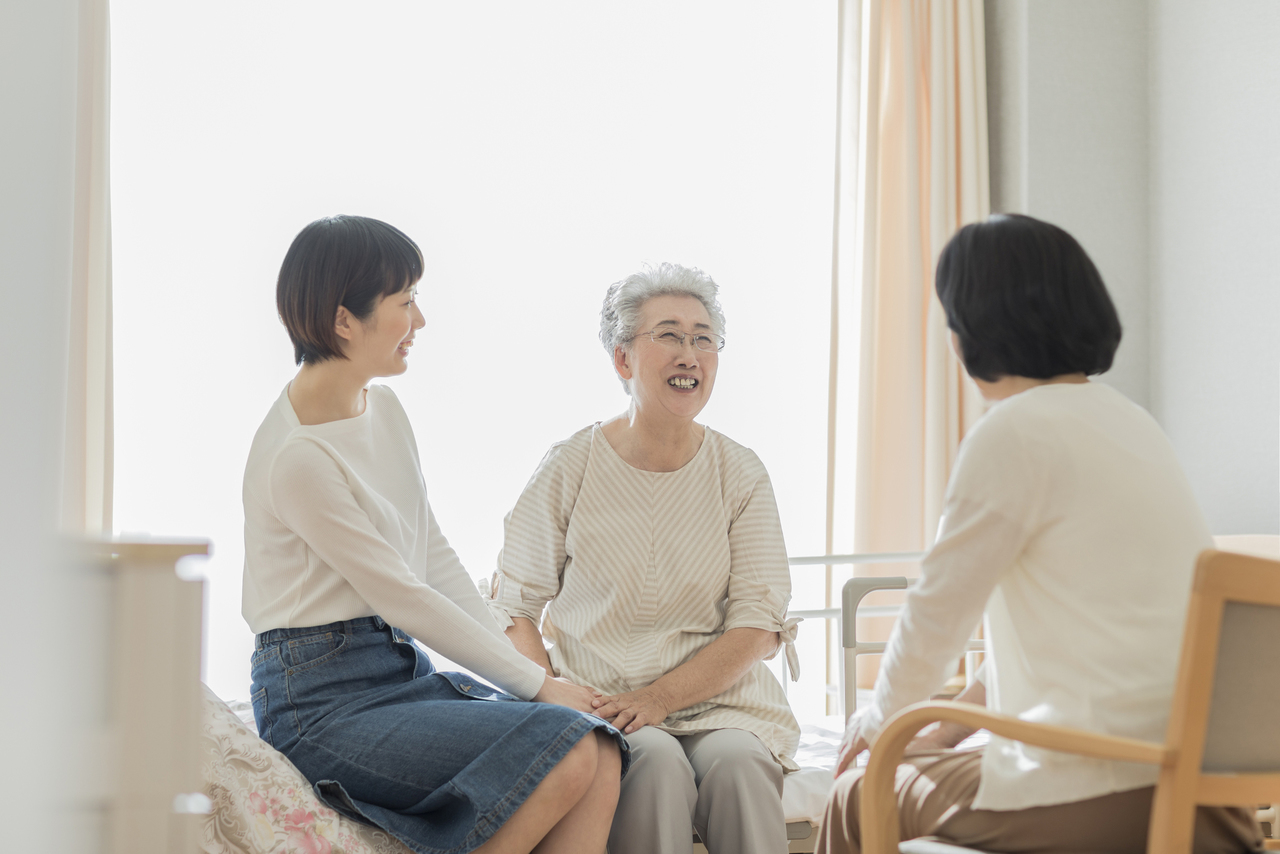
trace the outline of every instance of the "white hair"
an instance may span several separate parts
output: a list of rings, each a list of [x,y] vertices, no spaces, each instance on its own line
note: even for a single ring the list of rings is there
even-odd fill
[[[654,265],[644,264],[641,270],[609,286],[601,312],[600,339],[611,360],[616,348],[626,348],[638,333],[643,305],[652,298],[662,296],[689,296],[699,300],[708,313],[713,331],[723,337],[725,328],[725,317],[717,298],[718,288],[713,279],[701,270],[667,262]],[[619,377],[629,395],[630,389],[625,380]]]

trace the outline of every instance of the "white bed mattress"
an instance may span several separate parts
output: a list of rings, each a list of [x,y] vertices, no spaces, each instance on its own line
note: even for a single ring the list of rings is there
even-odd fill
[[[817,723],[801,724],[801,740],[795,758],[802,770],[787,775],[784,780],[783,797],[783,808],[787,823],[806,820],[815,825],[820,824],[827,798],[833,782],[832,776],[844,724],[839,716],[832,716]]]

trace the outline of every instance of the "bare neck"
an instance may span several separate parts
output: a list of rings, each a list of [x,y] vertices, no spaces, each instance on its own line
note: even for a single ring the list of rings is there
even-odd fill
[[[302,425],[312,425],[353,418],[363,414],[365,407],[365,388],[372,378],[359,371],[347,360],[332,359],[321,362],[305,363],[289,386],[288,397]]]
[[[697,455],[705,436],[705,428],[690,419],[659,422],[655,419],[644,418],[633,404],[628,411],[602,423],[602,429],[613,450],[632,467],[651,472],[672,472],[680,469]]]

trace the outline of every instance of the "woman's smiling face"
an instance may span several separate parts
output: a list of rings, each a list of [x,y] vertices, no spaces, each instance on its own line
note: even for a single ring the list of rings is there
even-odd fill
[[[665,414],[684,420],[691,420],[697,416],[709,400],[715,382],[719,353],[715,350],[702,350],[695,347],[694,336],[714,334],[709,314],[700,300],[691,296],[664,295],[648,299],[641,308],[641,320],[636,338],[615,352],[615,367],[627,383],[636,408],[651,415]]]
[[[385,377],[399,375],[408,370],[407,357],[416,331],[425,325],[425,320],[416,303],[416,282],[402,291],[384,296],[367,319],[352,323],[352,336],[344,349],[348,358],[360,364],[373,376]]]

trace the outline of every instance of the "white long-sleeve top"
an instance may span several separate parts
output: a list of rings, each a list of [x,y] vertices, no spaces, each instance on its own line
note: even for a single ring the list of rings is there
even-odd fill
[[[375,615],[510,693],[529,700],[541,689],[546,675],[542,668],[520,654],[501,631],[437,524],[426,495],[416,443],[407,416],[391,389],[375,384],[367,390],[364,413],[354,418],[314,425],[301,425],[284,388],[255,435],[244,476],[245,545],[242,614],[255,634],[276,628],[305,627]]]
[[[985,608],[988,706],[995,711],[1034,721],[1159,742],[1164,740],[1195,560],[1212,539],[1168,440],[1150,415],[1105,384],[1093,383],[1040,385],[992,406],[963,443],[948,488],[939,538],[923,562],[920,577],[891,636],[877,681],[874,702],[850,723],[850,732],[874,739],[887,717],[939,690]],[[1080,758],[994,737],[985,749],[975,809],[1007,810],[1075,801],[1154,784],[1155,766]]]

